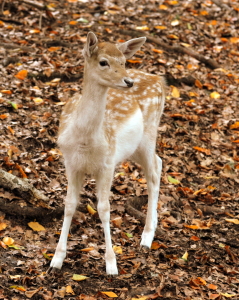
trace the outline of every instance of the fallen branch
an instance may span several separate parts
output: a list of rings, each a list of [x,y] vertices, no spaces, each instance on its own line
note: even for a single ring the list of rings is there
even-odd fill
[[[149,197],[134,197],[136,198],[131,198],[127,201],[126,202],[126,207],[125,205],[126,212],[130,215],[134,217],[140,221],[142,225],[146,225],[145,224],[146,215],[140,211],[141,207],[147,204],[148,198]],[[158,227],[157,226],[156,233],[156,234],[161,236],[166,234],[165,231],[164,231]]]
[[[82,72],[78,74],[74,74],[64,73],[54,72],[49,76],[45,75],[47,74],[41,73],[28,73],[28,78],[32,79],[33,78],[37,79],[38,80],[42,80],[40,81],[45,82],[53,80],[55,78],[60,78],[62,81],[67,82],[75,82],[82,78],[83,78],[83,72]]]
[[[60,219],[64,213],[64,207],[52,208],[47,208],[32,206],[23,206],[23,207],[17,204],[15,200],[14,200],[10,202],[5,199],[0,197],[0,211],[6,214],[16,216],[22,216],[25,218],[38,219],[46,219],[50,221],[51,219],[55,218]],[[78,211],[85,213],[87,212],[86,204],[80,204],[77,208]]]
[[[0,187],[3,187],[4,189],[11,190],[15,195],[19,196],[32,204],[37,207],[50,208],[48,205],[49,199],[32,185],[27,179],[22,179],[5,171],[2,169],[0,169]]]
[[[208,59],[206,58],[202,55],[188,48],[184,48],[184,47],[178,45],[176,46],[170,46],[159,39],[138,31],[119,30],[119,33],[124,35],[128,35],[132,37],[138,37],[143,36],[147,37],[148,41],[156,44],[170,52],[189,55],[190,56],[205,64],[208,67],[212,69],[216,69],[221,67],[217,62],[212,59]]]

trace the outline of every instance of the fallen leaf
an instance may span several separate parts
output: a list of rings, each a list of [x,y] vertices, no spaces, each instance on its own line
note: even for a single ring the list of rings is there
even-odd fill
[[[121,247],[119,246],[114,245],[113,248],[114,252],[117,254],[122,254],[123,252]]]
[[[8,288],[15,289],[20,291],[24,291],[25,293],[26,289],[22,286],[18,286],[15,285],[11,286]]]
[[[69,294],[75,295],[75,294],[71,286],[69,285],[67,286],[66,287],[66,293]]]
[[[14,244],[14,239],[13,239],[9,237],[4,237],[3,240],[4,244],[9,245],[7,246],[12,245]]]
[[[210,96],[212,99],[219,99],[220,98],[220,94],[217,92],[215,91],[211,93]]]
[[[174,86],[170,86],[172,87],[172,91],[171,95],[176,98],[179,98],[180,97],[180,93],[178,89],[176,89],[178,88]]]
[[[223,297],[230,298],[236,296],[235,294],[224,293],[220,293],[220,295],[225,296]]]
[[[18,72],[15,76],[17,78],[21,80],[23,80],[27,77],[28,73],[28,71],[26,70],[22,70]]]
[[[188,257],[188,252],[186,251],[182,257],[183,260],[187,261]]]
[[[160,10],[167,10],[169,8],[165,5],[161,4],[159,7]]]
[[[122,217],[117,217],[111,220],[111,221],[115,227],[120,228],[122,223],[123,222]]]
[[[192,148],[198,151],[206,154],[207,155],[211,155],[211,153],[210,149],[203,148],[195,146],[195,147]]]
[[[93,209],[90,205],[91,204],[87,204],[87,208],[88,212],[92,215],[94,215],[97,211]]]
[[[180,181],[168,175],[168,177],[167,177],[169,182],[176,185],[181,183],[180,182]]]
[[[86,278],[90,278],[83,275],[75,274],[74,273],[72,279],[76,281],[82,281],[88,279]]]
[[[5,223],[0,223],[0,231],[5,229],[7,226],[7,224]]]
[[[152,49],[153,52],[161,54],[163,53],[163,50],[157,49]]]
[[[194,241],[199,241],[200,239],[200,238],[196,236],[192,236],[190,239]]]
[[[160,26],[156,26],[153,28],[163,30],[168,29],[166,28],[168,27],[164,26],[158,25]]]
[[[235,123],[230,125],[230,129],[235,129],[239,128],[239,121],[235,122]]]
[[[4,94],[8,94],[11,95],[12,93],[12,91],[8,90],[0,90],[0,92]]]
[[[171,24],[172,26],[176,26],[180,24],[178,23],[180,23],[178,19],[176,19],[172,21]]]
[[[195,87],[196,86],[201,89],[202,89],[203,86],[201,82],[197,79],[196,78],[194,85],[195,83]]]
[[[90,247],[81,249],[79,250],[83,252],[88,252],[94,250],[94,247]]]
[[[43,231],[46,229],[44,227],[37,222],[30,222],[29,221],[28,226],[31,228],[35,231]]]
[[[239,219],[225,219],[225,221],[235,224],[239,224]]]
[[[137,25],[136,30],[146,31],[149,31],[151,29],[147,26],[138,26]]]
[[[209,299],[212,300],[216,299],[221,296],[220,295],[220,294],[209,294]]]
[[[100,292],[102,293],[108,296],[108,297],[113,298],[118,297],[118,295],[117,295],[113,292],[109,291],[111,292]]]
[[[216,290],[218,288],[217,285],[212,284],[208,284],[208,288],[214,290]]]
[[[57,51],[61,49],[61,47],[51,47],[47,49],[49,50],[47,51],[53,52]]]
[[[234,44],[235,43],[239,43],[239,37],[231,37],[230,40],[230,42]]]
[[[33,98],[33,102],[34,101],[36,105],[42,104],[44,101],[42,98],[36,97],[37,98]]]
[[[142,63],[142,60],[130,59],[129,59],[126,61],[133,64]]]
[[[176,40],[180,38],[179,37],[173,34],[169,34],[167,37],[170,39]]]

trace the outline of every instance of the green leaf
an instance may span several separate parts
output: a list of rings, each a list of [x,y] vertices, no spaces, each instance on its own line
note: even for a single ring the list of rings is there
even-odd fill
[[[17,250],[21,250],[25,248],[24,247],[15,245],[14,244],[12,245],[8,245],[9,248],[13,248]]]
[[[17,104],[13,102],[9,102],[9,105],[10,103],[12,107],[17,110],[18,109],[18,105]]]
[[[132,238],[134,236],[130,233],[125,233],[127,237]]]
[[[173,184],[180,184],[180,181],[168,175],[168,181]]]
[[[51,260],[52,258],[48,256],[48,254],[47,253],[43,253],[43,255],[46,259]]]

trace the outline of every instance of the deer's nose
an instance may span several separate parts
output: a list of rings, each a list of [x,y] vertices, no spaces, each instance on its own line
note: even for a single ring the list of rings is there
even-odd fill
[[[124,81],[127,85],[128,87],[132,87],[134,83],[134,81],[133,80],[129,78],[125,78]]]

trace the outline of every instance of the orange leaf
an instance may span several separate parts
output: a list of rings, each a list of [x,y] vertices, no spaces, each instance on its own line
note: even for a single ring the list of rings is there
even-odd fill
[[[209,299],[212,300],[216,299],[220,297],[220,294],[209,294]]]
[[[203,148],[195,146],[195,147],[192,148],[198,151],[206,154],[207,155],[211,155],[211,153],[210,149]]]
[[[0,114],[0,119],[3,119],[1,120],[8,118],[9,114],[2,114],[1,116]]]
[[[152,49],[152,51],[156,53],[161,53],[159,54],[163,53],[163,50],[157,49]]]
[[[131,59],[127,60],[129,63],[137,64],[138,63],[142,63],[142,60],[138,60]]]
[[[214,26],[217,25],[217,20],[211,20],[209,24]]]
[[[47,51],[54,52],[61,49],[61,47],[51,47],[47,49],[49,50]]]
[[[7,226],[7,224],[5,223],[0,223],[0,231],[5,229]]]
[[[14,243],[14,239],[13,239],[9,237],[4,237],[3,240],[4,244],[10,246],[8,245],[12,245]]]
[[[206,285],[207,284],[205,280],[203,278],[199,277],[197,277],[197,279],[200,285]]]
[[[209,284],[208,287],[209,289],[216,290],[217,288],[217,286],[213,284]]]
[[[30,30],[30,33],[40,33],[40,30],[38,29],[34,29]]]
[[[159,9],[163,10],[167,10],[169,8],[167,6],[162,4],[162,5],[159,6]]]
[[[164,26],[158,25],[160,26],[156,26],[153,28],[163,30],[168,28],[165,26]]]
[[[179,39],[179,37],[173,34],[171,34],[167,36],[169,39],[175,39],[173,40]]]
[[[202,15],[208,15],[209,14],[208,11],[204,11],[206,10],[202,11],[199,13]]]
[[[94,250],[94,247],[88,247],[90,248],[86,248],[79,250],[83,252],[88,252]]]
[[[26,174],[20,165],[16,164],[15,166],[17,170],[18,169],[20,173],[22,176],[22,178],[27,178],[27,175]]]
[[[198,225],[190,225],[184,224],[184,227],[192,229],[200,229]]]
[[[17,78],[21,80],[23,80],[27,77],[28,73],[28,71],[26,70],[22,70],[18,72],[15,76]]]
[[[239,121],[235,122],[235,123],[230,125],[230,129],[235,129],[239,128]]]
[[[0,92],[4,94],[12,94],[12,91],[8,90],[1,90]]]
[[[79,23],[77,21],[73,20],[74,21],[70,21],[69,24],[72,25],[77,25]],[[48,48],[48,50],[49,50],[49,49]]]
[[[200,239],[200,238],[196,236],[192,236],[190,239],[194,241],[199,241]]]
[[[195,81],[195,86],[196,86],[201,89],[203,86],[201,82],[197,79]]]
[[[239,41],[239,37],[231,37],[230,40],[231,43],[238,43]]]
[[[100,292],[106,295],[111,298],[119,297],[113,292]]]

